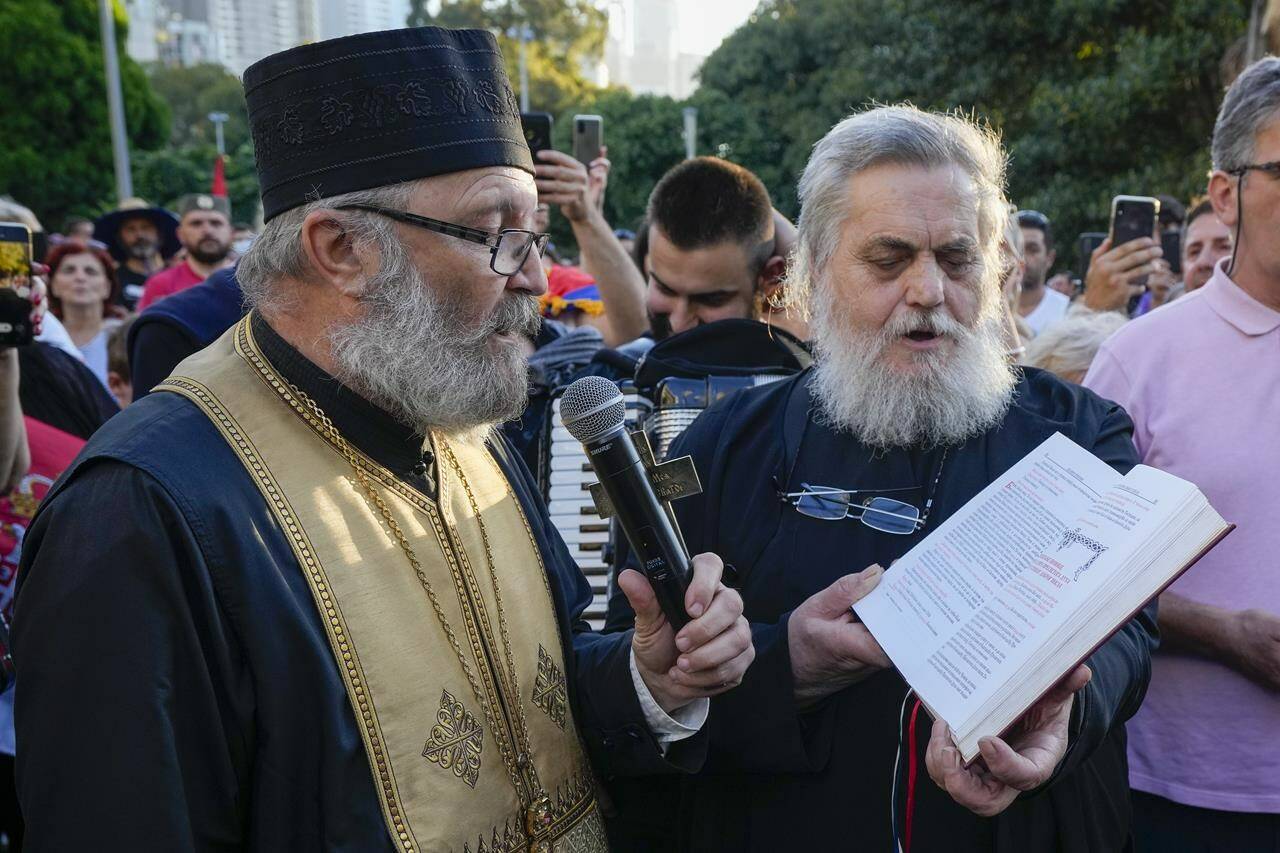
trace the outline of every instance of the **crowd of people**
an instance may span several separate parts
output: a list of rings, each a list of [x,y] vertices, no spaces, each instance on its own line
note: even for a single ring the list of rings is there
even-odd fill
[[[0,607],[14,622],[15,683],[0,700],[0,825],[11,850],[29,849],[776,850],[807,848],[976,851],[1280,851],[1280,591],[1270,571],[1280,544],[1280,439],[1280,175],[1280,58],[1247,67],[1225,94],[1208,153],[1214,167],[1201,197],[1162,196],[1155,233],[1119,244],[1105,238],[1075,272],[1065,270],[1052,215],[1009,203],[1000,140],[975,117],[887,105],[852,114],[817,142],[799,184],[799,220],[783,217],[756,174],[721,157],[686,159],[655,183],[641,223],[608,222],[609,151],[588,163],[552,149],[529,153],[508,103],[484,97],[508,85],[483,33],[424,29],[323,42],[265,60],[244,78],[264,188],[262,226],[234,222],[226,197],[188,193],[169,210],[131,199],[95,221],[75,217],[41,243],[37,342],[0,352],[0,467],[10,491],[0,505]],[[920,703],[849,608],[913,545],[1056,430],[1121,471],[1143,462],[1194,481],[1237,531],[1110,639],[968,767]],[[673,632],[623,543],[616,543],[603,631],[582,621],[593,594],[546,511],[556,397],[576,378],[598,374],[645,394],[667,376],[777,378],[706,408],[670,450],[693,458],[704,491],[673,506],[695,564],[685,628]],[[476,96],[474,111],[404,110],[395,133],[359,137],[357,126],[310,126],[280,104],[342,104],[376,52],[405,74],[443,74]],[[853,498],[885,493],[916,509],[905,536],[860,524]],[[812,482],[845,492],[851,523],[822,522],[794,510]],[[577,258],[548,241],[551,216],[569,223]],[[0,201],[0,219],[40,225],[18,202]]]

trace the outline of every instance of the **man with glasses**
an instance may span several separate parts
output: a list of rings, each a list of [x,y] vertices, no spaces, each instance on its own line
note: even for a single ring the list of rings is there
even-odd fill
[[[881,107],[848,117],[817,144],[800,182],[800,236],[787,286],[812,316],[816,365],[797,377],[740,393],[705,412],[672,447],[671,455],[691,454],[706,491],[673,505],[691,551],[713,550],[733,567],[759,655],[739,687],[712,701],[708,764],[684,791],[686,849],[709,851],[845,850],[1048,851],[1120,851],[1129,832],[1123,724],[1140,702],[1155,634],[1153,612],[1142,612],[1004,735],[984,743],[981,760],[965,769],[951,744],[849,609],[897,559],[1052,434],[1060,431],[1122,471],[1136,463],[1128,419],[1118,407],[1040,370],[1013,368],[1005,355],[1000,243],[1008,215],[1002,184],[1005,156],[994,137],[965,115],[937,115],[906,107]]]
[[[640,617],[636,631],[609,637],[590,634],[580,616],[592,595],[536,494],[532,479],[493,427],[520,412],[528,390],[523,338],[537,322],[546,235],[530,229],[537,197],[533,167],[496,40],[486,31],[425,28],[373,33],[307,45],[261,60],[243,75],[267,224],[236,270],[252,312],[96,435],[44,505],[27,538],[12,643],[24,685],[17,702],[18,784],[30,845],[37,849],[357,851],[605,851],[595,776],[695,770],[704,755],[708,698],[737,684],[754,654],[738,596],[719,583],[721,564],[713,555],[696,556],[686,604],[692,620],[676,641],[642,576],[625,582]],[[696,666],[677,668],[680,650],[700,654]]]
[[[1207,225],[1199,239],[1213,235],[1218,222],[1231,232],[1217,246],[1221,256],[1206,283],[1159,311],[1128,324],[1103,346],[1085,380],[1086,386],[1123,405],[1133,418],[1135,444],[1144,461],[1194,481],[1221,512],[1238,525],[1236,532],[1160,596],[1161,651],[1153,658],[1151,681],[1142,709],[1128,726],[1137,851],[1280,851],[1280,585],[1277,574],[1280,534],[1280,316],[1280,98],[1280,60],[1272,56],[1248,67],[1226,93],[1214,128],[1208,196],[1213,210],[1196,221]]]

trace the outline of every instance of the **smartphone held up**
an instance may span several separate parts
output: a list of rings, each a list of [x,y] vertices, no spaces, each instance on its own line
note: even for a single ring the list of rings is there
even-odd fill
[[[32,238],[30,229],[24,224],[3,221],[0,225],[0,347],[9,347],[29,344],[33,339],[33,330],[31,322],[32,304]]]

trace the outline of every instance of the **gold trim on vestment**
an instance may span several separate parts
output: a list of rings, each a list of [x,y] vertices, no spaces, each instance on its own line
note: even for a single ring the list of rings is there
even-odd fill
[[[524,779],[541,792],[540,774],[547,774],[548,827],[532,839],[523,830],[525,816],[514,796],[508,805],[485,768],[502,772],[496,756],[482,746],[487,733],[500,746],[515,749],[507,731],[489,731],[468,709],[473,698],[458,674],[450,675],[439,643],[427,654],[433,661],[424,667],[440,678],[430,704],[418,700],[407,711],[396,699],[396,679],[387,676],[400,657],[388,657],[386,637],[369,642],[381,630],[369,616],[369,601],[356,601],[366,589],[351,579],[366,568],[365,552],[377,560],[370,590],[404,588],[387,586],[386,572],[411,574],[402,557],[395,563],[368,534],[370,524],[380,526],[363,501],[354,502],[350,474],[334,474],[348,463],[313,422],[287,384],[258,352],[247,317],[208,349],[187,360],[158,390],[175,392],[192,401],[210,418],[251,476],[288,541],[311,590],[351,702],[392,839],[406,853],[422,850],[464,850],[473,853],[515,853],[543,849],[555,851],[608,850],[594,797],[594,783],[570,713],[567,726],[539,711],[529,721],[534,747]],[[500,665],[490,666],[480,636],[494,637],[490,609],[456,524],[463,524],[474,546],[474,519],[443,518],[441,508],[449,487],[447,472],[439,472],[444,486],[440,505],[358,451],[354,453],[361,470],[400,502],[396,512],[422,550],[433,540],[441,553],[427,554],[438,577],[456,590],[461,624],[465,624],[474,667],[482,671],[484,702],[511,704],[514,679]],[[485,472],[477,456],[469,457],[467,478],[481,477],[492,498],[499,477],[508,497],[485,510],[484,518],[502,525],[502,558],[537,564],[542,581],[516,577],[524,590],[517,619],[519,669],[526,695],[513,697],[518,709],[543,707],[535,698],[535,679],[550,662],[563,680],[564,641],[555,625],[549,582],[527,518],[493,458],[483,454],[493,472]],[[284,490],[262,452],[264,448],[287,460],[300,459],[316,470],[316,488]],[[470,840],[448,831],[451,819],[506,814]],[[361,550],[355,558],[348,551],[335,563],[344,573],[336,590],[323,554],[344,544]],[[433,614],[426,609],[421,617],[395,620],[398,625],[412,624],[412,635],[420,638]],[[362,633],[353,638],[342,602],[357,603]],[[421,717],[422,731],[413,749],[417,764],[406,760],[406,734]],[[554,632],[561,655],[558,660],[529,632],[534,624],[545,638]],[[546,593],[547,618],[528,594],[539,585]],[[403,593],[389,611],[421,606],[421,595],[411,603]],[[277,417],[272,398],[293,411],[299,420]],[[382,704],[396,713],[388,744]],[[300,520],[294,501],[306,502],[310,526]],[[303,425],[323,442],[318,446],[296,432]],[[344,525],[349,535],[366,534],[363,539],[333,539]],[[425,685],[415,677],[409,695],[420,695]],[[523,529],[527,545],[509,538],[516,529]],[[289,471],[292,483],[312,482],[296,472]],[[322,552],[313,541],[318,533],[327,544]],[[367,660],[374,664],[373,683],[366,671]],[[395,626],[385,626],[391,637],[399,639]],[[327,514],[316,515],[318,498]],[[467,602],[474,604],[479,618],[473,618]],[[321,445],[335,455],[316,454]],[[385,650],[369,658],[372,648]],[[423,841],[423,830],[435,841]]]

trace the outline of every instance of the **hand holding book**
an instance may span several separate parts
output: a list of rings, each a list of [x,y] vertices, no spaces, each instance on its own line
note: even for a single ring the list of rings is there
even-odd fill
[[[1088,683],[1092,674],[1087,666],[1080,665],[1023,716],[1004,737],[987,737],[978,741],[982,760],[966,766],[954,742],[951,731],[943,720],[935,720],[926,755],[926,766],[933,781],[959,804],[982,817],[991,817],[1003,811],[1023,792],[1035,789],[1049,780],[1064,756],[1069,742],[1069,724],[1076,693]]]

